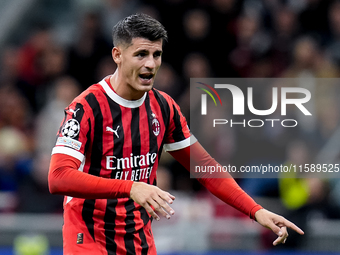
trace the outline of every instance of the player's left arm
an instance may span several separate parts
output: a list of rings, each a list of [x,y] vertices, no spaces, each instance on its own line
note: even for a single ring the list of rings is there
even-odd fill
[[[292,223],[281,216],[264,209],[253,200],[247,193],[242,190],[229,173],[223,173],[224,176],[219,176],[219,178],[212,178],[205,173],[195,176],[210,192],[223,201],[254,219],[263,226],[272,230],[279,237],[272,243],[275,245],[285,242],[288,236],[287,227],[290,228],[300,234],[305,234],[302,230]],[[197,142],[189,146],[178,150],[168,151],[171,155],[189,171],[190,171],[190,159],[192,165],[207,166],[219,164],[205,151],[205,149]],[[190,172],[194,174],[194,171]]]
[[[278,215],[264,209],[253,200],[247,193],[243,191],[229,173],[223,173],[217,178],[212,178],[206,173],[195,176],[210,192],[223,201],[249,216],[253,219],[257,220],[261,225],[271,229],[275,233],[279,236],[272,244],[276,245],[280,243],[284,243],[288,235],[286,227],[288,227],[296,231],[300,234],[303,234],[303,231],[289,221]],[[170,98],[167,99],[170,106],[170,110],[171,114],[164,147],[171,155],[189,171],[190,171],[190,163],[194,166],[216,166],[217,163],[194,138],[190,138],[190,131],[187,125],[185,118],[182,114],[178,105]]]

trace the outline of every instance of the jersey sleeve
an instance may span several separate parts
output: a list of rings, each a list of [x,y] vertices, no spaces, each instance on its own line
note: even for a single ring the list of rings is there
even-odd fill
[[[173,151],[185,148],[196,142],[196,138],[191,135],[186,119],[183,115],[178,105],[172,98],[168,96],[167,99],[169,106],[170,113],[169,124],[165,135],[164,144],[164,151]]]
[[[85,111],[86,105],[76,100],[65,109],[65,116],[60,126],[58,133],[57,132],[56,144],[52,151],[52,155],[59,153],[68,155],[74,157],[82,162],[84,158],[85,153],[89,143],[91,143],[91,124],[91,119]]]

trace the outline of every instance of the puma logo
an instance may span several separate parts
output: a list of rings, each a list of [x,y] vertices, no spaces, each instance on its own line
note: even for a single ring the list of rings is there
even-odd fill
[[[75,110],[71,109],[67,110],[72,113],[73,113],[74,117],[76,117],[76,115],[77,111],[81,110],[79,108]]]
[[[118,130],[120,126],[118,125],[116,129],[117,130],[112,129],[112,128],[107,126],[106,129],[106,131],[112,132],[117,136],[115,137],[119,138],[118,131]]]

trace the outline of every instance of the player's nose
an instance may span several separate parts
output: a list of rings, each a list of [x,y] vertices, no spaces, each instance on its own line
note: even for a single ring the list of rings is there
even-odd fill
[[[151,70],[154,70],[156,68],[157,64],[155,59],[151,56],[147,58],[145,62],[145,67]]]

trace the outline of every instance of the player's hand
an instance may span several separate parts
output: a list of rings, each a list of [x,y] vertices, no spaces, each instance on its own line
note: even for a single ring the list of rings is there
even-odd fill
[[[255,214],[255,218],[257,222],[261,224],[261,225],[270,229],[275,233],[278,237],[273,243],[274,246],[278,244],[285,243],[288,236],[287,227],[293,230],[302,235],[305,233],[298,227],[294,224],[283,217],[274,213],[271,212],[265,209],[259,209]]]
[[[130,198],[140,205],[144,207],[147,211],[154,219],[159,220],[160,218],[156,212],[157,212],[168,219],[175,213],[173,209],[168,204],[172,204],[175,197],[169,193],[162,190],[156,186],[147,184],[142,182],[133,182],[130,192]]]

